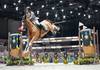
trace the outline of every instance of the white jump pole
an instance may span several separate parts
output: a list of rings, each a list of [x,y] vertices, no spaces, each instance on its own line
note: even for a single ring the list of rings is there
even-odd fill
[[[72,37],[65,37],[53,38],[44,38],[44,39],[37,41],[32,42],[34,43],[41,43],[54,42],[58,42],[71,41],[79,41],[79,40],[78,36],[74,36]]]

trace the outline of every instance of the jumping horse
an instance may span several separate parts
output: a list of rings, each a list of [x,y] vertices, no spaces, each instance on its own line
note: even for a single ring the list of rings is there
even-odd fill
[[[51,22],[53,21],[48,20],[44,20],[41,22],[39,22],[43,24],[47,27],[47,31],[43,31],[45,30],[42,28],[40,29],[35,23],[31,22],[32,21],[28,18],[26,17],[28,16],[24,17],[23,22],[26,27],[27,27],[28,31],[29,45],[29,51],[25,52],[23,51],[22,53],[22,57],[26,57],[27,55],[32,52],[32,46],[33,42],[41,39],[49,32],[53,32],[51,33],[56,34],[56,32],[60,30],[60,27],[56,26],[55,23]],[[18,29],[21,31],[23,31],[23,28],[21,28],[22,26]],[[12,54],[14,53],[16,52],[12,50]],[[14,54],[14,55],[15,55],[16,54]],[[31,55],[32,54],[30,54],[30,55]]]
[[[25,24],[28,29],[29,33],[29,37],[30,43],[29,41],[29,46],[33,46],[32,45],[33,42],[38,40],[44,37],[49,31],[53,33],[54,34],[55,34],[57,30],[58,32],[60,28],[55,25],[52,21],[48,20],[44,20],[41,22],[40,23],[44,24],[47,28],[49,30],[45,31],[44,30],[43,28],[37,28],[39,27],[35,25],[37,24],[31,22],[26,16],[26,19],[24,21]]]

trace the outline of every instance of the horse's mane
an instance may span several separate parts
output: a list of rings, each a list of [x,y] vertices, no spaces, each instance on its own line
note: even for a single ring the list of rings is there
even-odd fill
[[[54,22],[48,19],[44,19],[47,21],[51,23],[52,25]]]

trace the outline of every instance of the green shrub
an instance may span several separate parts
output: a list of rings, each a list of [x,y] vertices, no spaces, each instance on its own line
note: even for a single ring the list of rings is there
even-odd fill
[[[79,64],[78,60],[74,60],[73,63],[75,64]]]
[[[94,62],[94,58],[89,58],[91,57],[87,58],[80,58],[79,63],[82,64],[92,64]]]

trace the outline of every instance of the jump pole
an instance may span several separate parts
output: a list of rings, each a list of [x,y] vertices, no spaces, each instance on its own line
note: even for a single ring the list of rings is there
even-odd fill
[[[98,34],[98,30],[96,30],[96,35],[97,47],[97,57],[99,57],[99,39]]]

